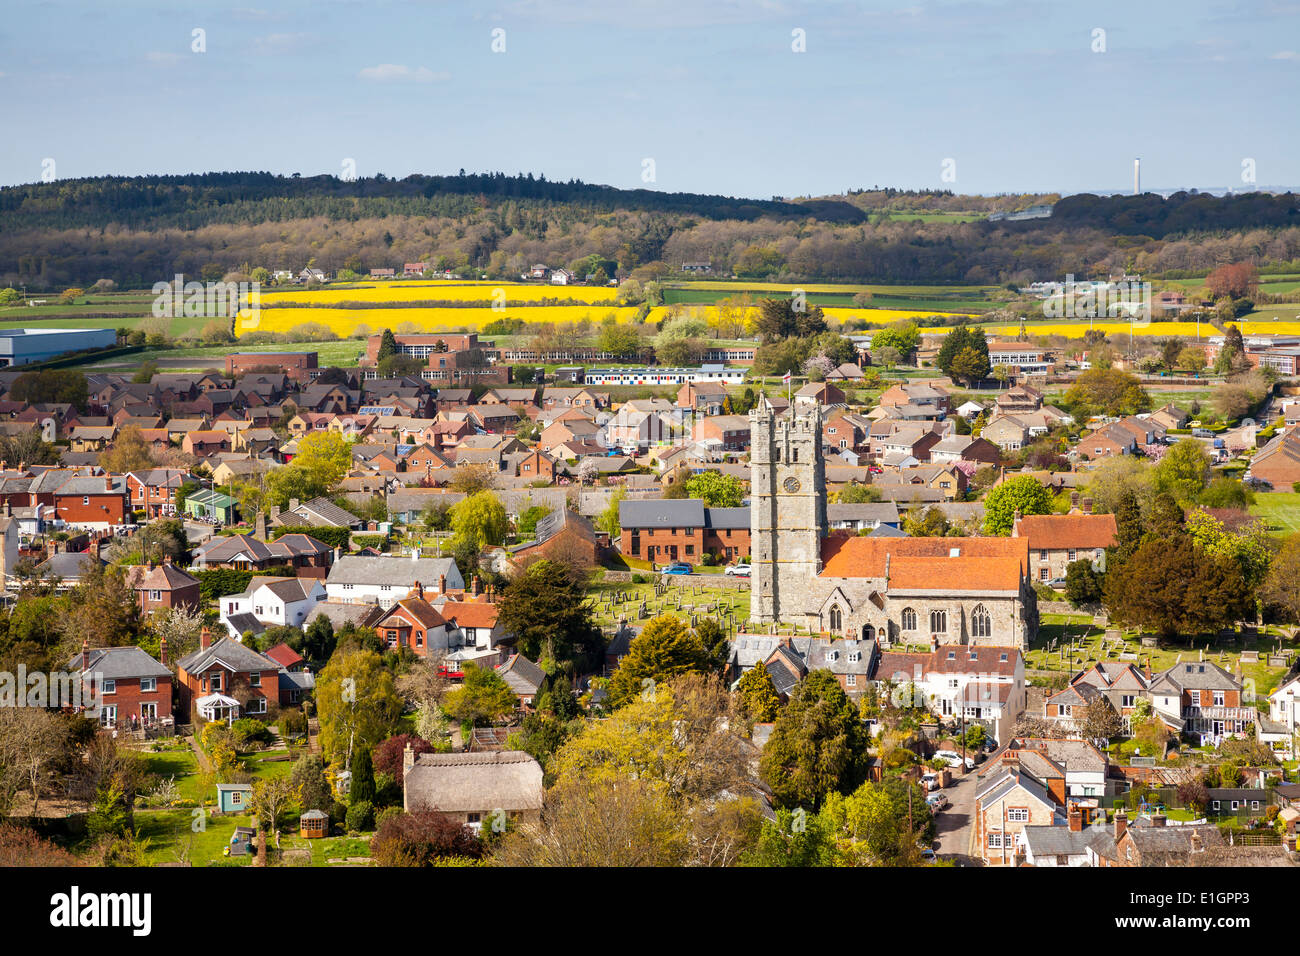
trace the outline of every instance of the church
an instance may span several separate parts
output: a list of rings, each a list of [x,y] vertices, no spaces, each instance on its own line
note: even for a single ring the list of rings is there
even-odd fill
[[[1011,646],[1026,649],[1038,630],[1037,601],[1032,585],[1027,539],[994,537],[894,538],[827,534],[821,405],[802,401],[780,416],[763,396],[751,412],[751,623],[759,625],[792,624],[841,637],[876,640],[882,648],[899,644]]]

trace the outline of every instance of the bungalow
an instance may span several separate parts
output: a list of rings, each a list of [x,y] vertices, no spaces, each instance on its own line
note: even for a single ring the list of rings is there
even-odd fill
[[[403,808],[408,812],[435,811],[477,831],[485,825],[502,832],[509,821],[520,823],[537,822],[540,818],[544,795],[542,767],[529,754],[518,751],[495,751],[441,754],[437,753],[415,754],[408,745],[403,757]]]
[[[496,670],[516,697],[520,709],[533,707],[537,696],[546,679],[546,674],[539,666],[521,654],[514,653],[504,663],[497,665]]]
[[[462,591],[466,585],[453,558],[421,558],[414,552],[411,557],[386,556],[382,557],[344,556],[335,561],[326,579],[326,590],[330,601],[349,603],[376,603],[387,608],[418,583],[426,593],[443,594],[450,590]]]

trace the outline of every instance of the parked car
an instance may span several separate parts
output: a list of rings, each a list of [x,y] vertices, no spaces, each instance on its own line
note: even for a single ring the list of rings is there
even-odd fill
[[[950,750],[940,750],[935,752],[934,756],[943,760],[948,763],[950,767],[959,768],[963,767],[963,759],[960,754]],[[974,768],[975,764],[973,758],[967,757],[964,762],[965,768],[968,770]]]
[[[926,801],[932,811],[939,811],[949,806],[948,798],[941,792],[936,792],[927,795]]]
[[[937,774],[932,772],[922,775],[920,780],[922,787],[928,791],[934,791],[939,789],[940,785]]]
[[[749,577],[751,574],[751,565],[742,563],[741,564],[729,565],[725,568],[725,574],[730,576]]]
[[[690,565],[678,562],[669,565],[662,569],[662,574],[683,575],[688,575],[692,573]]]
[[[936,863],[938,859],[936,852],[933,849],[928,848],[921,850],[921,859],[923,863],[928,864]]]

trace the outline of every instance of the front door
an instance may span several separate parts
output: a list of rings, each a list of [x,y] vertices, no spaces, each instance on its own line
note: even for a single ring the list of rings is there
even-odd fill
[[[1213,720],[1213,733],[1215,737],[1220,737],[1224,735],[1224,721],[1220,720]]]

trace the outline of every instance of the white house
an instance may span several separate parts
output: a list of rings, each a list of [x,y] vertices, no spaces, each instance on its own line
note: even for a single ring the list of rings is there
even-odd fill
[[[1284,680],[1269,696],[1269,716],[1271,721],[1284,725],[1288,732],[1294,735],[1298,730],[1298,721],[1300,721],[1300,673],[1293,673],[1289,678]]]
[[[896,688],[914,685],[925,706],[948,722],[979,722],[999,741],[1006,740],[1015,722],[1024,713],[1026,700],[1024,660],[1018,648],[992,645],[954,645],[933,648],[929,655],[883,652],[874,677],[877,682],[889,682]]]
[[[414,553],[409,557],[387,556],[343,556],[334,562],[325,581],[325,588],[330,601],[345,603],[374,603],[386,608],[404,598],[418,582],[429,597],[447,592],[464,590],[465,582],[452,558],[423,558]]]
[[[239,639],[247,630],[258,634],[270,626],[300,626],[326,596],[326,590],[319,578],[253,577],[244,593],[219,598],[220,620],[232,637]]]

